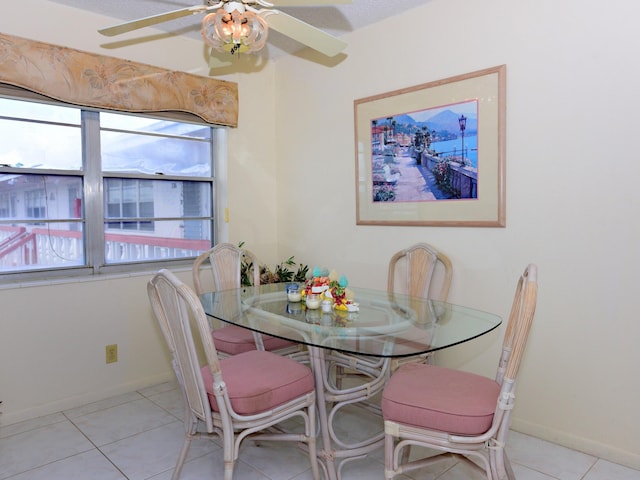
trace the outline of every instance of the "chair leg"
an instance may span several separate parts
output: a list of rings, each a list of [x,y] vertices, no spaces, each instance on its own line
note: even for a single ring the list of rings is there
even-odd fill
[[[320,480],[320,476],[318,464],[317,453],[316,421],[316,410],[315,403],[312,403],[307,410],[308,418],[307,417],[308,426],[307,430],[308,436],[308,441],[309,457],[311,465],[312,475],[314,480]]]
[[[506,452],[503,447],[494,447],[490,452],[489,457],[490,478],[497,480],[516,480],[516,478]]]
[[[231,460],[232,461],[226,461],[225,459],[224,466],[224,480],[232,480],[233,478],[233,473],[235,461]]]
[[[394,472],[395,468],[394,461],[394,446],[395,440],[393,435],[386,433],[385,436],[384,448],[385,450],[385,480],[392,480],[395,476]]]
[[[236,445],[236,437],[232,432],[229,436],[226,431],[223,437],[223,449],[224,471],[224,480],[232,480],[234,467],[238,452],[239,447],[239,443]]]
[[[511,465],[504,448],[499,448],[494,454],[490,462],[492,471],[493,469],[492,476],[497,480],[515,480],[516,478]]]
[[[189,433],[185,433],[185,437],[183,445],[172,476],[172,480],[178,480],[180,476],[182,468],[187,456],[191,442],[194,436]]]

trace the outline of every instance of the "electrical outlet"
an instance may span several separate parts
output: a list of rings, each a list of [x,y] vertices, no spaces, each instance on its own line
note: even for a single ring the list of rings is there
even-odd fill
[[[106,362],[107,364],[112,363],[114,363],[118,361],[118,352],[117,348],[118,348],[117,344],[112,344],[110,345],[106,345]]]

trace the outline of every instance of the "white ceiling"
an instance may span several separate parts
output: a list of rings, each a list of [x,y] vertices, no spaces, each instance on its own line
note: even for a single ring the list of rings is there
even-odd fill
[[[278,0],[270,0],[277,8],[333,35],[340,36],[394,15],[400,12],[426,4],[431,0],[352,0],[352,4],[296,7],[277,7]],[[126,21],[201,4],[207,2],[194,0],[49,0],[57,3]],[[180,35],[184,35],[200,39],[200,16],[190,16],[154,26],[154,28]],[[268,41],[268,56],[273,59],[283,55],[294,53],[302,48],[300,44],[274,31],[270,31]]]

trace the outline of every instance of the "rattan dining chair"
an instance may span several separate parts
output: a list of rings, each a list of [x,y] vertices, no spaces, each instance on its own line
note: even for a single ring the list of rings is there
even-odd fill
[[[208,291],[220,291],[230,289],[236,289],[241,287],[242,263],[245,259],[254,267],[251,268],[253,285],[260,285],[259,265],[256,256],[248,250],[239,248],[229,243],[219,243],[209,250],[199,255],[194,262],[192,269],[193,282],[196,293],[200,295]],[[270,351],[284,355],[291,355],[304,357],[302,346],[293,342],[275,337],[260,334],[238,326],[222,324],[212,332],[214,342],[220,356],[225,357],[255,349]],[[207,273],[209,278],[204,278]],[[209,284],[211,289],[206,288]]]
[[[411,446],[420,446],[457,456],[467,461],[472,466],[483,469],[489,480],[516,480],[505,450],[515,396],[516,379],[534,316],[537,299],[537,266],[530,264],[519,279],[503,342],[502,352],[494,379],[471,373],[427,364],[412,363],[401,366],[391,377],[383,391],[382,408],[385,427],[385,479],[390,480],[396,476],[428,465],[439,460],[438,456],[409,460],[409,450]],[[469,458],[477,458],[481,467]]]
[[[435,299],[443,302],[447,300],[453,273],[452,262],[445,254],[427,243],[417,243],[394,254],[389,261],[388,272],[388,284],[387,289],[389,293],[401,292],[416,297],[427,299]],[[436,274],[442,276],[438,286],[434,281]],[[399,276],[403,277],[402,285],[398,285],[397,281]]]
[[[395,293],[400,293],[421,299],[433,299],[446,302],[452,279],[453,270],[451,261],[446,255],[434,247],[426,243],[418,243],[397,252],[390,258],[388,267],[387,290],[391,299]],[[364,357],[355,358],[352,356],[336,354],[345,358],[342,363],[352,362],[361,368],[345,368],[340,363],[336,363],[336,384],[340,388],[344,379],[361,374],[360,370],[367,371],[381,371],[387,376],[401,365],[407,363],[430,363],[434,355],[426,354],[392,359],[388,361],[384,359],[375,359]],[[422,301],[416,302],[415,308],[434,308],[433,304]],[[438,314],[422,316],[426,318],[437,318]]]
[[[401,293],[421,299],[432,299],[442,302],[446,302],[451,284],[453,273],[452,261],[441,251],[427,243],[418,243],[395,253],[390,259],[388,268],[387,287],[388,294]],[[415,362],[432,363],[433,357],[431,353],[418,356],[396,359],[391,363],[391,371],[395,370],[402,364]],[[433,303],[419,302],[415,308],[438,308]],[[440,312],[436,312],[427,318],[437,318]]]
[[[293,360],[270,352],[253,350],[223,359],[219,359],[209,328],[209,324],[201,303],[192,289],[167,270],[162,270],[148,282],[148,295],[152,308],[173,358],[172,362],[175,374],[181,387],[185,404],[185,439],[171,479],[178,480],[192,440],[201,436],[218,436],[223,440],[224,480],[231,480],[241,444],[245,439],[305,442],[314,479],[319,480],[316,443],[316,401],[313,375],[309,367]],[[302,418],[304,427],[300,426],[301,433],[280,433],[270,427],[295,417]],[[204,367],[200,368],[192,323],[196,326],[207,363]]]
[[[423,243],[418,243],[394,254],[390,259],[388,269],[387,290],[392,300],[395,293],[400,293],[421,299],[435,298],[440,301],[446,301],[451,283],[453,271],[451,262],[447,256],[430,245]],[[378,372],[380,377],[388,376],[402,364],[431,362],[433,356],[429,354],[390,359],[365,357],[339,353],[334,353],[335,381],[336,388],[341,389],[344,381],[349,378],[369,376],[371,372]],[[432,304],[420,300],[414,307],[418,308],[433,308]],[[440,288],[436,289],[433,280],[437,275],[440,280]],[[436,318],[435,314],[424,318]],[[361,385],[368,387],[368,381]]]

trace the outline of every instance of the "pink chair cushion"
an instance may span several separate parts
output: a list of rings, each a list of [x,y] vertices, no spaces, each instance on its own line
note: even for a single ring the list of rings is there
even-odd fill
[[[235,355],[256,349],[256,347],[252,331],[235,325],[230,325],[214,330],[213,335],[214,344],[217,350],[228,355]],[[290,341],[265,335],[262,335],[265,350],[271,351],[295,345],[295,343]]]
[[[264,346],[266,351],[272,351],[292,346],[299,345],[295,342],[279,338],[266,335],[262,335],[263,341]]]
[[[308,393],[314,391],[314,380],[311,371],[308,367],[288,358],[270,352],[253,350],[220,360],[223,376],[234,412],[245,415],[255,414],[272,408]],[[219,411],[216,399],[213,392],[213,379],[208,366],[202,367],[202,373],[211,406],[214,411]]]
[[[461,435],[477,435],[486,432],[491,426],[500,390],[500,386],[495,380],[471,373],[425,364],[405,364],[393,374],[384,389],[381,405],[384,419],[404,424]]]

